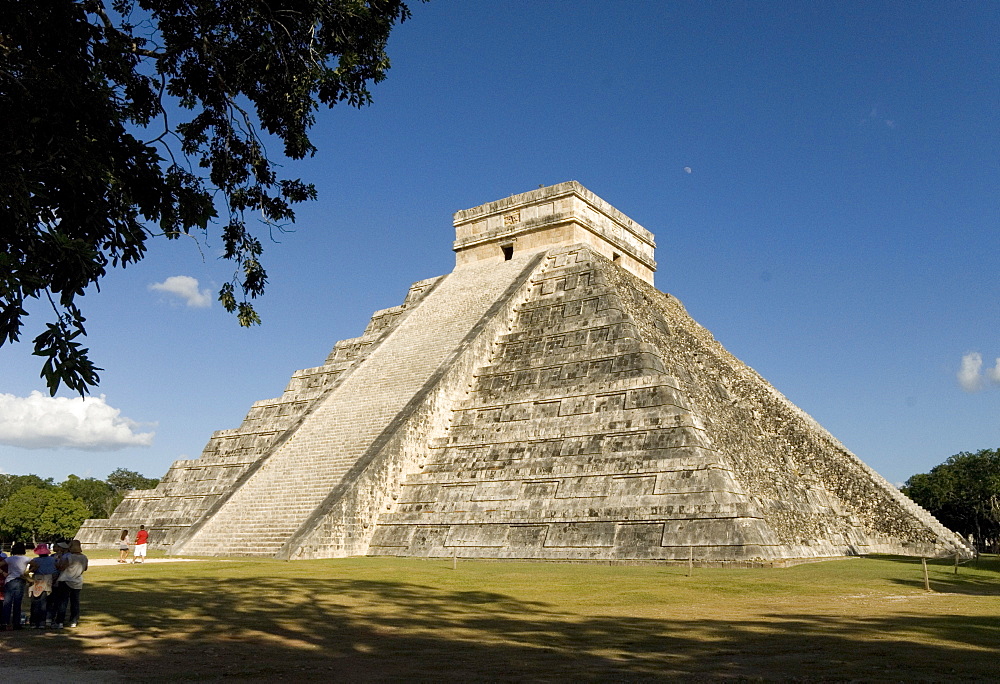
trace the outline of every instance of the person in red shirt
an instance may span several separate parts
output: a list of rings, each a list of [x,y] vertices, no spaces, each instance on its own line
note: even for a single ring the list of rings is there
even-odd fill
[[[146,557],[148,537],[148,533],[145,529],[144,525],[140,525],[139,530],[136,536],[132,563],[143,563]]]

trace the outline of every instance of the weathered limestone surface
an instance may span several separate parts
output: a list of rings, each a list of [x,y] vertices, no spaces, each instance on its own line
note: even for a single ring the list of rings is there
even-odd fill
[[[480,369],[468,398],[459,406],[444,438],[431,443],[423,471],[406,479],[396,505],[382,517],[368,551],[374,554],[590,560],[686,560],[693,555],[700,562],[758,562],[871,553],[932,554],[966,552],[963,543],[867,467],[745,365],[733,358],[670,297],[617,268],[585,246],[550,252],[545,265],[532,280],[532,293],[489,362]]]
[[[341,482],[368,449],[408,405],[510,284],[520,275],[531,255],[525,255],[500,265],[474,264],[446,276],[397,326],[395,330],[328,394],[301,424],[224,503],[185,538],[179,540],[175,552],[192,554],[231,553],[275,556]],[[331,552],[337,555],[362,552],[346,539],[334,545]]]
[[[584,244],[650,284],[656,269],[653,234],[575,181],[569,181],[507,198],[456,213],[454,219],[456,238],[454,245],[457,266],[481,260],[501,261],[504,247],[518,252],[535,251],[559,245]]]
[[[320,400],[324,397],[388,335],[405,313],[414,306],[436,285],[440,278],[433,278],[413,283],[402,305],[376,312],[361,337],[338,341],[322,366],[296,371],[280,397],[255,402],[238,429],[215,431],[199,458],[175,461],[156,489],[131,491],[109,519],[92,519],[85,522],[78,535],[83,544],[90,548],[115,546],[122,529],[136,530],[141,523],[154,532],[153,543],[156,547],[170,549],[178,538],[230,493],[275,447],[289,437]]]
[[[176,462],[157,490],[132,493],[110,520],[88,521],[80,534],[88,545],[112,545],[118,529],[146,524],[158,545],[184,554],[230,554],[304,558],[369,554],[600,561],[688,561],[703,563],[770,563],[872,553],[919,555],[970,554],[967,545],[863,463],[747,366],[733,357],[671,297],[653,288],[652,234],[575,182],[540,189],[455,214],[457,265],[451,274],[415,284],[403,305],[377,313],[361,338],[339,343],[323,367],[297,372],[281,398],[255,404],[239,429],[214,434],[200,459]]]

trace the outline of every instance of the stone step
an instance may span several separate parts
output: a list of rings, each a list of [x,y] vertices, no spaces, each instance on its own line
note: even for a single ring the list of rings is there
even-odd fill
[[[529,262],[530,254],[500,268],[486,264],[475,264],[456,271],[440,280],[363,362],[342,378],[340,384],[289,438],[268,459],[183,546],[181,550],[231,545],[233,539],[245,544],[263,531],[259,521],[266,520],[268,533],[291,536],[304,523],[380,433],[440,367]]]

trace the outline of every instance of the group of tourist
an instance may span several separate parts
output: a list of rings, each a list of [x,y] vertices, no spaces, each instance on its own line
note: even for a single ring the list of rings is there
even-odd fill
[[[33,550],[34,558],[27,558],[25,544],[21,542],[12,543],[9,556],[0,550],[0,598],[3,602],[0,617],[0,631],[22,629],[22,604],[26,595],[30,597],[30,612],[27,618],[28,627],[35,629],[77,627],[80,616],[80,593],[83,586],[83,572],[87,570],[89,562],[78,539],[58,541],[51,546],[40,542]],[[135,538],[132,563],[142,563],[146,560],[149,532],[141,524]],[[120,552],[118,563],[128,563],[129,533],[127,529],[122,531],[118,547]]]
[[[28,626],[35,629],[77,627],[80,616],[80,593],[83,586],[83,573],[88,569],[88,557],[83,554],[79,539],[58,541],[51,550],[48,544],[40,543],[33,550],[35,557],[30,559],[26,556],[26,548],[23,542],[14,542],[9,556],[0,552],[0,590],[3,602],[0,614],[0,630],[22,629],[22,603],[26,594],[31,598]]]

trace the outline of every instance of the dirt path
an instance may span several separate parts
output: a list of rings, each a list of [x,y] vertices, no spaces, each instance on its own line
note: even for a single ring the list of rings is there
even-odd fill
[[[219,560],[214,558],[147,558],[144,563],[152,564],[180,562],[207,562],[205,561],[219,562]],[[90,567],[99,566],[112,566],[118,564],[117,559],[111,558],[99,558],[97,559],[89,559],[88,563]],[[125,564],[132,564],[131,560]],[[143,563],[136,563],[137,565]]]

